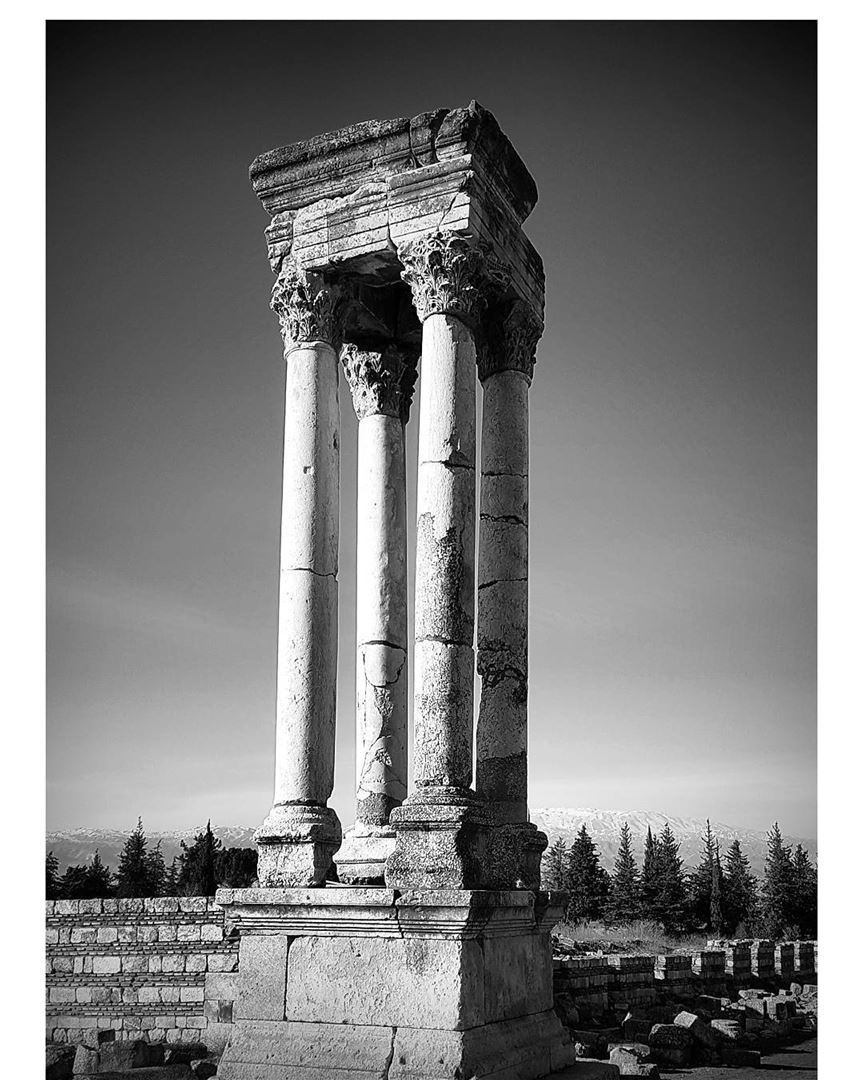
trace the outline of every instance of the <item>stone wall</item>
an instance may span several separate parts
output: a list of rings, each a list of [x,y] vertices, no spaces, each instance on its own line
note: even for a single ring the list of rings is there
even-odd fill
[[[788,987],[792,982],[813,983],[817,976],[817,942],[779,942],[759,940],[755,941],[708,942],[708,950],[658,956],[638,955],[555,956],[553,964],[555,1001],[559,1012],[564,1016],[574,1008],[596,1016],[626,1006],[648,1007],[660,1001],[664,990],[680,996],[722,995],[733,990],[765,984]]]
[[[155,1042],[205,1042],[212,1050],[224,1046],[232,1019],[239,945],[236,936],[226,929],[223,909],[210,897],[175,898],[64,900],[46,902],[46,1035],[55,1042],[84,1042],[92,1028],[113,1028],[117,1039],[143,1039]]]

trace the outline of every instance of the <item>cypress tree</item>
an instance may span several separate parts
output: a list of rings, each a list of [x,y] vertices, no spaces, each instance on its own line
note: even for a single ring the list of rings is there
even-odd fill
[[[217,885],[216,870],[216,859],[221,846],[221,841],[214,837],[209,819],[205,830],[197,834],[191,846],[181,841],[180,867],[178,874],[178,886],[180,895],[193,896],[213,896]]]
[[[256,848],[244,848],[234,847],[225,850],[219,851],[216,858],[216,874],[217,884],[222,887],[237,888],[249,888],[257,877],[257,870],[258,854]]]
[[[53,900],[59,898],[61,894],[59,867],[59,862],[52,850],[47,853],[46,860],[46,890],[45,894],[47,900]]]
[[[620,843],[611,878],[609,901],[606,910],[608,918],[618,923],[628,923],[637,918],[641,911],[639,874],[632,850],[631,834],[628,823],[624,822],[621,831]]]
[[[797,892],[794,868],[790,848],[784,844],[778,822],[774,824],[767,837],[767,853],[762,891],[762,909],[764,929],[768,936],[777,938],[782,936],[794,923],[797,912]]]
[[[67,899],[83,899],[90,898],[88,875],[88,867],[84,865],[68,866],[60,880],[59,886],[60,898]]]
[[[146,864],[148,895],[154,897],[165,895],[166,868],[161,848],[161,840],[159,840],[153,849],[147,853]]]
[[[567,921],[575,924],[579,922],[597,918],[603,910],[608,893],[609,883],[608,874],[601,866],[596,848],[584,823],[570,849],[567,869],[566,888],[571,893],[567,912]]]
[[[692,875],[690,881],[692,912],[694,919],[698,925],[704,925],[709,933],[721,933],[722,923],[722,877],[718,842],[715,837],[708,818],[706,825],[706,830],[702,838],[702,856],[700,864]]]
[[[757,882],[755,876],[751,873],[749,859],[742,851],[739,839],[734,839],[729,847],[725,857],[725,869],[723,885],[724,931],[735,935],[739,929],[743,937],[747,936],[749,928],[757,916],[758,903]]]
[[[562,836],[559,836],[546,852],[542,862],[543,877],[543,888],[550,890],[564,890],[566,886],[568,854],[565,842]]]

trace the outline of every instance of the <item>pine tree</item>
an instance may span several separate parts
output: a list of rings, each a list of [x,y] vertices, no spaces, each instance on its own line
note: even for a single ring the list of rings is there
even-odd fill
[[[549,890],[565,890],[568,860],[568,854],[565,842],[561,835],[550,847],[543,858],[542,866],[543,874],[543,888]]]
[[[706,825],[706,831],[702,838],[702,860],[690,879],[691,900],[693,917],[697,924],[705,926],[709,933],[721,933],[722,923],[722,874],[719,859],[719,847],[708,818]]]
[[[798,843],[793,856],[793,866],[796,890],[795,915],[794,921],[801,936],[809,938],[817,936],[817,873],[811,862],[807,851]]]
[[[148,895],[154,897],[165,895],[166,868],[161,848],[161,840],[159,840],[153,849],[147,853],[146,864]]]
[[[256,848],[245,848],[233,847],[218,852],[216,859],[216,877],[217,883],[220,887],[237,888],[249,888],[257,877],[258,854]]]
[[[655,918],[658,888],[657,842],[653,836],[651,826],[648,827],[645,843],[641,877],[640,904],[642,914],[650,918]]]
[[[140,816],[135,827],[125,843],[119,859],[117,875],[117,896],[124,898],[136,898],[153,896],[148,858],[147,841]]]
[[[619,924],[624,924],[637,919],[641,911],[639,874],[632,850],[631,834],[628,823],[624,822],[621,831],[621,839],[612,874],[608,904],[606,910],[607,918]]]
[[[46,900],[53,900],[59,898],[61,894],[61,890],[59,870],[59,862],[52,850],[47,853],[46,860]]]
[[[724,931],[730,934],[736,934],[739,928],[745,937],[758,914],[758,901],[757,882],[755,876],[751,873],[749,859],[742,851],[739,839],[733,839],[725,857],[725,869],[723,885]]]
[[[594,843],[583,823],[570,849],[567,868],[566,887],[571,894],[567,910],[567,921],[575,924],[579,922],[597,918],[603,911],[609,889],[609,878],[607,872],[602,868]]]
[[[165,874],[164,882],[162,890],[162,895],[172,897],[179,895],[178,876],[179,872],[178,865],[179,859],[175,856],[167,868]]]
[[[687,890],[683,872],[683,863],[679,855],[679,844],[667,822],[657,843],[655,855],[656,895],[651,916],[660,922],[668,933],[680,933],[691,924],[691,912],[688,901]]]
[[[87,869],[88,887],[92,898],[104,898],[113,896],[113,875],[109,867],[103,864],[97,848]]]
[[[764,929],[769,937],[779,938],[794,924],[797,904],[795,873],[790,848],[784,844],[778,822],[774,824],[767,837],[767,853],[762,891],[762,909]]]
[[[64,899],[85,899],[90,897],[88,874],[88,867],[84,865],[68,866],[62,877],[59,884],[60,897]]]
[[[221,846],[221,841],[214,837],[209,820],[205,830],[197,834],[191,846],[181,842],[180,866],[178,876],[178,887],[180,895],[193,896],[213,896],[217,885],[216,870],[216,859]]]

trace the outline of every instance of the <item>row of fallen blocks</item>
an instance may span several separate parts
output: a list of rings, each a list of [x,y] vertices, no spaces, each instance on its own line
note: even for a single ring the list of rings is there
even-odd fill
[[[568,991],[588,1003],[613,1005],[622,1000],[630,1004],[648,1004],[655,1000],[658,983],[668,988],[697,989],[706,994],[723,986],[730,980],[742,983],[758,980],[804,980],[813,978],[817,971],[817,943],[811,941],[781,942],[759,940],[727,942],[721,947],[697,952],[656,956],[644,955],[609,955],[554,959],[554,982],[556,991]]]

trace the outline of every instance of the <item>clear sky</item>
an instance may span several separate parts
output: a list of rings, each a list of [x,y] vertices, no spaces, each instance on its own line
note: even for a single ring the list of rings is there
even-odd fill
[[[150,828],[262,821],[272,797],[277,569],[284,369],[262,232],[268,220],[249,187],[246,168],[257,153],[351,123],[479,102],[493,111],[536,179],[540,200],[525,227],[546,265],[548,309],[532,390],[530,792],[532,804],[655,809],[761,829],[777,818],[788,833],[814,836],[816,703],[816,76],[814,23],[50,23],[48,38],[48,696],[47,825],[131,827],[140,813]],[[346,825],[353,820],[354,544],[355,419],[343,395],[340,680],[335,806]]]

